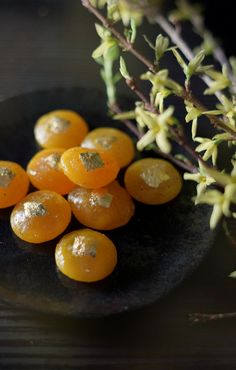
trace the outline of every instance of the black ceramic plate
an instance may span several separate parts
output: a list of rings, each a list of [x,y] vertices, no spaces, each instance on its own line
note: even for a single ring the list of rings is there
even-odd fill
[[[135,216],[128,225],[107,234],[114,242],[118,250],[118,266],[112,275],[99,283],[92,284],[78,283],[66,278],[58,272],[54,262],[54,250],[56,241],[37,246],[26,243],[14,236],[10,229],[9,220],[10,210],[0,211],[0,294],[3,299],[13,301],[23,306],[52,313],[82,317],[107,315],[137,308],[152,303],[164,295],[180,283],[188,273],[197,267],[211,246],[213,239],[213,235],[209,230],[208,222],[209,216],[209,209],[204,207],[194,207],[191,200],[192,194],[191,185],[187,184],[178,198],[166,205],[160,206],[148,206],[137,204]],[[73,109],[81,113],[87,120],[91,128],[98,125],[111,124],[106,116],[106,106],[104,97],[97,91],[74,89],[60,89],[32,93],[8,99],[0,104],[0,159],[17,161],[25,166],[34,153],[38,150],[33,137],[33,127],[36,120],[39,116],[51,110],[61,108]],[[68,230],[72,230],[82,226],[74,222]]]

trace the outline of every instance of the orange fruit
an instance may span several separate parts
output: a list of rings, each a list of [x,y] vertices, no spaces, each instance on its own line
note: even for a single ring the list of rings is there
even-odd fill
[[[112,273],[117,263],[117,253],[116,248],[112,241],[102,233],[88,229],[81,229],[83,230],[74,231],[64,236],[63,237],[56,246],[55,255],[56,264],[58,268],[63,274],[72,279],[82,282],[95,282],[103,279]]]

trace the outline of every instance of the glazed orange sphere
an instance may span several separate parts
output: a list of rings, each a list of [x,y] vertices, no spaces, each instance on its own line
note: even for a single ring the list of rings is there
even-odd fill
[[[177,196],[181,190],[182,186],[182,179],[179,173],[172,164],[165,160],[152,158],[146,158],[137,161],[130,165],[126,171],[124,181],[125,181],[125,185],[130,195],[137,200],[146,204],[162,204],[168,202]]]
[[[117,253],[116,248],[111,240],[103,234],[89,229],[81,229],[83,230],[74,231],[64,236],[59,242],[56,247],[55,254],[56,265],[63,274],[72,279],[82,282],[95,282],[103,279],[112,273],[117,263]]]
[[[99,188],[105,186],[113,181],[116,177],[120,169],[118,164],[114,158],[109,154],[105,152],[98,151],[94,149],[89,149],[78,147],[77,147],[66,150],[61,157],[61,166],[66,176],[73,182],[80,186],[87,188]]]
[[[73,147],[79,145],[86,135],[88,131],[88,126],[84,119],[77,113],[73,111],[67,110],[57,110],[48,113],[40,117],[36,123],[34,130],[35,137],[38,144],[44,148],[68,148]]]
[[[46,191],[37,191],[29,194],[20,202],[16,205],[12,212],[10,220],[11,226],[15,234],[22,240],[32,243],[42,243],[53,239],[62,233],[68,225],[71,219],[71,210],[67,201],[60,195],[54,192],[44,190]]]
[[[93,190],[79,187],[72,191],[68,196],[68,200],[71,206],[73,213],[79,222],[88,227],[100,230],[110,230],[127,224],[134,214],[134,204],[130,196],[126,190],[120,186],[118,182],[115,181],[105,187]]]
[[[90,131],[83,141],[82,140],[81,146],[85,148],[95,149],[105,151],[113,156],[117,161],[120,167],[125,167],[133,160],[135,153],[134,145],[130,137],[125,133],[118,129],[112,128],[101,127]]]
[[[63,195],[68,193],[77,186],[69,180],[67,176],[65,176],[60,166],[60,160],[61,156],[65,150],[61,148],[52,149],[44,149],[39,152],[32,158],[27,167],[27,172],[31,182],[34,186],[36,188],[40,190],[51,190]]]
[[[0,209],[9,207],[15,204],[23,198],[24,198],[28,191],[29,185],[29,179],[24,169],[18,164],[14,162],[6,161],[0,161]]]

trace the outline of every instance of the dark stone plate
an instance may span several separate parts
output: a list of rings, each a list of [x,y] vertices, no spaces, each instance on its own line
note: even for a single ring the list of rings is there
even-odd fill
[[[163,296],[176,286],[192,271],[197,267],[212,245],[214,235],[209,230],[209,209],[205,207],[194,207],[191,199],[193,192],[192,184],[185,184],[182,194],[178,198],[166,205],[160,206],[148,206],[137,204],[135,218],[126,226],[111,232],[106,233],[114,242],[117,247],[119,260],[117,268],[111,276],[101,282],[92,284],[78,283],[66,278],[58,272],[54,262],[54,249],[57,241],[35,246],[24,242],[13,235],[9,223],[10,210],[0,210],[0,294],[3,299],[14,302],[22,306],[50,313],[55,313],[80,317],[98,317],[134,309],[151,303]],[[101,124],[112,124],[106,116],[106,106],[104,97],[100,92],[76,88],[72,89],[57,89],[50,91],[35,92],[12,98],[0,103],[0,159],[16,161],[25,166],[34,153],[38,150],[33,134],[33,127],[36,120],[39,116],[51,110],[61,108],[73,109],[79,112],[87,119],[91,128]],[[68,230],[73,230],[82,226],[74,221]]]

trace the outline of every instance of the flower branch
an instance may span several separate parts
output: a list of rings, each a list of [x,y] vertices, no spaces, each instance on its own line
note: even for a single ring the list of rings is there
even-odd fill
[[[169,160],[180,168],[184,170],[192,173],[196,173],[198,170],[197,166],[196,166],[192,163],[189,161],[186,162],[179,159],[169,153],[165,153],[156,147],[152,147],[152,151],[164,158]],[[119,121],[123,122],[126,127],[138,138],[136,139],[141,139],[142,135],[142,134],[136,127],[133,122],[127,119],[119,119]],[[122,113],[124,113],[120,108],[117,103],[112,106],[110,106],[110,110],[112,114],[119,115],[117,114],[122,115]]]
[[[190,61],[194,58],[194,54],[185,41],[184,41],[179,32],[176,32],[174,27],[171,24],[162,14],[158,14],[155,19],[158,24],[170,38],[174,44],[176,44],[188,61]],[[212,81],[209,77],[205,75],[201,75],[201,79],[204,81],[207,86],[210,86]],[[215,95],[220,102],[222,101],[221,94],[221,93],[217,91],[216,90]]]
[[[91,4],[90,0],[81,0],[83,6],[99,20],[103,26],[109,30],[117,39],[118,40],[120,45],[124,50],[128,51],[132,54],[141,62],[151,71],[155,74],[156,68],[156,67],[154,63],[153,63],[136,49],[130,41],[127,41],[114,26],[110,20],[103,16],[101,12]]]
[[[222,66],[222,71],[218,71],[214,66],[203,65],[202,63],[207,51],[201,50],[195,54],[182,38],[180,29],[176,33],[174,26],[161,14],[154,17],[174,43],[174,47],[169,47],[169,39],[159,34],[153,44],[145,35],[145,40],[154,52],[154,61],[149,59],[133,46],[137,31],[135,22],[141,20],[143,16],[136,7],[135,12],[130,8],[124,8],[120,5],[119,0],[115,0],[111,3],[105,0],[102,4],[107,6],[107,17],[89,0],[82,0],[82,4],[100,21],[101,25],[96,27],[102,44],[93,52],[93,57],[102,67],[101,73],[106,86],[109,110],[116,114],[114,118],[120,120],[134,133],[138,140],[137,145],[138,150],[153,149],[159,154],[188,171],[184,176],[185,179],[197,182],[197,195],[195,199],[195,204],[206,203],[214,207],[210,221],[210,225],[213,229],[223,215],[227,217],[236,216],[230,209],[232,204],[236,204],[236,160],[232,159],[233,168],[231,174],[223,173],[215,167],[220,145],[225,142],[232,146],[236,144],[236,104],[233,96],[228,97],[232,87],[232,82],[228,73],[228,64]],[[118,104],[116,92],[116,84],[120,78],[119,73],[113,71],[116,67],[115,63],[124,51],[130,53],[146,66],[149,70],[140,76],[140,80],[147,80],[151,83],[150,96],[146,96],[139,87],[137,81],[127,70],[124,59],[120,57],[120,73],[124,78],[127,86],[134,92],[138,99],[132,112],[121,112]],[[201,77],[208,87],[203,93],[207,95],[215,95],[220,102],[214,110],[209,110],[196,98],[191,89],[191,79],[194,74]],[[175,95],[183,100],[187,114],[184,120],[192,125],[192,143],[186,137],[184,125],[177,120],[173,115],[175,107],[168,105],[167,98],[171,95]],[[162,57],[169,51],[173,52],[185,75],[185,82],[184,86],[169,77],[169,70],[161,67]],[[207,117],[212,125],[221,132],[206,138],[197,136],[198,122],[202,116]],[[181,154],[173,155],[171,142],[175,141],[193,160],[193,164]],[[192,15],[192,6],[186,7],[186,0],[178,0],[184,5],[182,17],[186,17],[186,8]],[[123,34],[113,25],[120,20],[125,24]],[[218,184],[221,190],[207,188]],[[131,121],[136,120],[137,126]],[[178,49],[182,52],[183,56],[179,53]],[[224,95],[223,90],[228,90]],[[212,165],[208,164],[211,159]],[[127,25],[131,26],[127,29]]]

